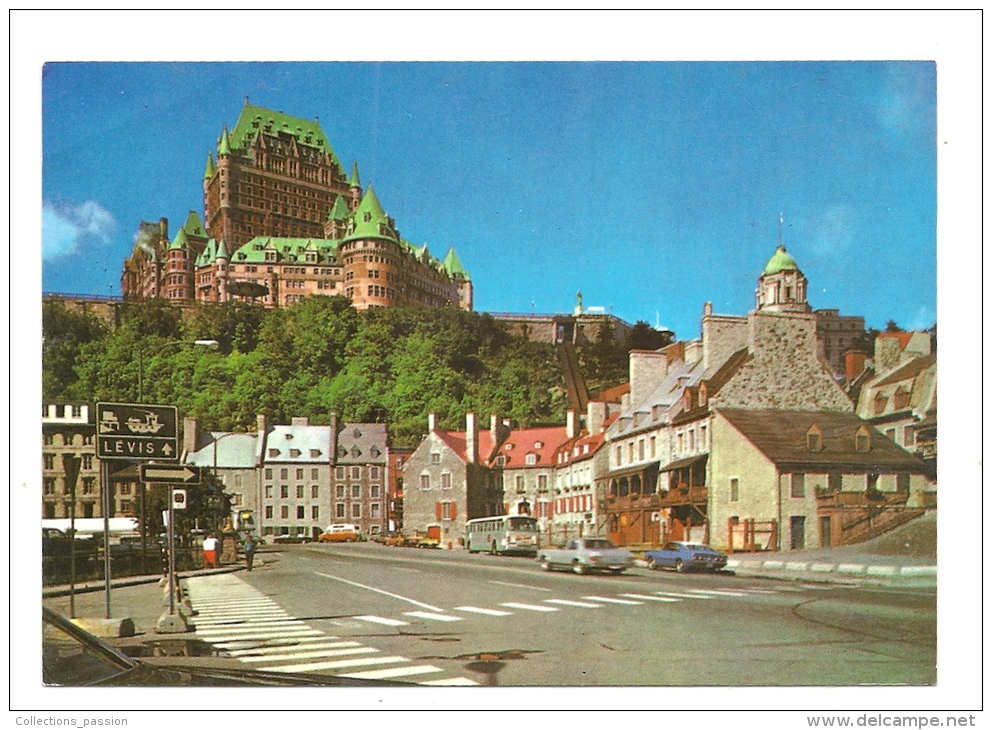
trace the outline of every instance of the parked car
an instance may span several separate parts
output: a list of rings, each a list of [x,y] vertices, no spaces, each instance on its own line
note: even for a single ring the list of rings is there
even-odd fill
[[[649,569],[658,569],[662,567],[672,568],[678,572],[684,572],[688,570],[699,570],[716,571],[725,567],[728,559],[726,555],[708,546],[699,544],[681,541],[671,541],[659,549],[646,551],[644,557]]]
[[[537,560],[543,570],[569,569],[578,574],[583,574],[596,571],[608,571],[617,575],[630,567],[634,561],[634,556],[630,551],[616,546],[607,538],[576,538],[568,541],[563,549],[544,549],[539,551]]]
[[[362,539],[359,526],[352,524],[331,524],[318,538],[318,542],[325,543],[348,542],[356,542]]]

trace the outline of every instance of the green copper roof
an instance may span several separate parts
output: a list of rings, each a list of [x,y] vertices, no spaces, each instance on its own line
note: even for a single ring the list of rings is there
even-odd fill
[[[226,125],[224,125],[224,129],[218,147],[218,157],[231,154],[231,150],[230,137]]]
[[[213,177],[216,171],[213,158],[212,152],[208,152],[208,156],[207,163],[204,175],[204,179],[208,180]]]
[[[398,242],[398,237],[382,207],[378,200],[373,188],[369,186],[360,204],[353,214],[351,230],[344,240],[349,240],[367,238],[379,238]]]
[[[216,241],[212,238],[208,240],[208,241],[200,255],[197,258],[195,263],[197,267],[209,265],[216,259]]]
[[[246,150],[253,144],[259,133],[275,136],[280,132],[291,134],[296,137],[297,142],[327,152],[338,169],[343,170],[336,155],[318,121],[314,120],[307,120],[246,103],[230,136],[231,149]]]
[[[793,270],[798,271],[798,267],[795,261],[791,256],[787,254],[785,247],[780,245],[777,249],[775,253],[768,262],[762,274],[764,276],[775,274],[787,270]]]
[[[186,249],[188,246],[188,241],[187,236],[183,228],[179,228],[177,234],[169,246],[169,250],[177,250]]]
[[[232,263],[291,263],[328,265],[337,263],[336,256],[339,241],[331,239],[288,238],[257,236],[237,249],[230,258]],[[308,260],[307,253],[316,254],[316,261]]]
[[[328,221],[342,221],[346,219],[350,213],[347,205],[341,194],[337,195],[333,206],[328,215]]]
[[[201,220],[195,211],[190,211],[181,229],[184,230],[187,236],[204,237],[207,235],[203,227]]]
[[[466,280],[470,280],[469,272],[465,270],[456,253],[454,248],[450,246],[449,250],[442,263],[444,270],[452,277],[460,277]]]
[[[361,187],[357,163],[357,160],[353,164],[353,168],[351,176],[349,180],[349,187]]]

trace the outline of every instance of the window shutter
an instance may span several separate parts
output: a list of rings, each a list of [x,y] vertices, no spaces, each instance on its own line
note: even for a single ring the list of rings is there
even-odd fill
[[[442,517],[442,507],[441,502],[436,502],[436,518],[439,522],[440,521]]]
[[[457,507],[456,502],[452,501],[450,504],[450,520],[457,520]]]

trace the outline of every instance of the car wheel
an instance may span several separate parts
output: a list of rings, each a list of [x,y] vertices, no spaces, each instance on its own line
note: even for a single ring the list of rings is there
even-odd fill
[[[624,568],[614,568],[610,569],[611,574],[615,575],[619,575],[623,573],[624,572]]]
[[[685,572],[685,567],[684,563],[682,559],[676,559],[674,566],[676,572],[681,573]]]
[[[650,570],[656,570],[658,567],[653,557],[648,557],[646,561],[647,567]]]
[[[584,575],[587,571],[586,567],[581,562],[575,561],[573,564],[572,569],[574,573],[580,575]]]
[[[551,565],[543,555],[540,559],[540,566],[543,571],[550,572],[551,570]]]

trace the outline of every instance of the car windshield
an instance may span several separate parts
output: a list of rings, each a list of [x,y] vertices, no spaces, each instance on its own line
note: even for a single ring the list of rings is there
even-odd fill
[[[587,539],[585,542],[585,546],[590,549],[611,549],[616,547],[607,539]]]
[[[508,525],[509,529],[521,531],[537,531],[536,521],[532,518],[510,518],[508,521]]]
[[[713,550],[708,546],[697,544],[686,544],[685,547],[690,550],[705,551],[710,552]]]

